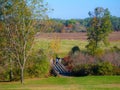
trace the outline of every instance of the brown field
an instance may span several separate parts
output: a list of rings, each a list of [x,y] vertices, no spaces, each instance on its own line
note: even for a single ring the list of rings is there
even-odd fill
[[[55,37],[57,37],[61,39],[68,39],[72,40],[70,39],[77,40],[87,40],[87,38],[86,33],[39,33],[35,36],[38,38],[42,38],[51,39]],[[120,41],[120,32],[114,32],[109,35],[109,40],[112,41]]]

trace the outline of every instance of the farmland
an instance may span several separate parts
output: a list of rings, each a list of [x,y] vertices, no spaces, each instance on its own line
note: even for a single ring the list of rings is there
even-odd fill
[[[51,39],[55,37],[57,37],[61,39],[75,40],[87,40],[87,38],[86,33],[39,33],[35,36],[38,38]],[[112,41],[120,41],[120,32],[112,32],[109,36],[109,40]]]
[[[61,42],[60,41],[60,45],[61,43],[60,48],[58,52],[59,56],[64,57],[62,56],[66,56],[71,49],[71,48],[75,46],[80,46],[78,47],[82,50],[83,50],[87,49],[84,47],[86,46],[88,42],[87,43],[87,38],[86,33],[38,33],[36,36],[35,45],[35,49],[37,49],[37,50],[41,48],[46,49],[48,49],[49,46],[48,46],[52,39],[56,38],[56,37],[60,39]],[[110,48],[116,46],[120,48],[120,32],[114,32],[110,34],[109,37],[110,44],[109,47],[105,47],[103,44],[102,48]]]

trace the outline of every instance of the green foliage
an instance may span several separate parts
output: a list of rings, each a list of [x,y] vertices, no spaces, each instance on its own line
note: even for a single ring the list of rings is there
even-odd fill
[[[91,75],[92,71],[91,69],[91,65],[87,64],[82,64],[84,65],[78,65],[74,66],[72,73],[72,75],[77,76],[84,76]]]
[[[106,51],[101,48],[97,48],[94,53],[96,54],[93,54],[97,57],[102,57],[100,56],[104,55],[105,52]]]
[[[5,69],[5,66],[3,69],[3,66],[0,66],[0,81],[9,81],[9,70]]]
[[[51,19],[59,24],[62,24],[60,25],[62,26],[67,26],[72,25],[73,27],[71,31],[72,32],[86,32],[87,30],[85,29],[90,28],[91,24],[91,22],[92,18],[88,17],[89,18],[81,19],[67,19],[69,20],[61,19],[56,19],[58,18],[53,19]],[[110,20],[112,25],[112,29],[115,31],[120,31],[120,17],[110,15],[109,18],[110,16]],[[61,30],[63,29],[59,28],[59,30],[56,29],[55,32],[63,32]],[[52,25],[49,27],[54,26],[54,24]],[[57,26],[60,27],[59,25]]]
[[[33,66],[35,74],[34,72],[34,74],[37,78],[38,77],[44,76],[49,74],[50,67],[48,59],[47,60],[46,56],[42,56],[42,57],[39,56],[37,57],[38,61],[37,59],[34,66]]]
[[[48,33],[53,32],[61,32],[62,28],[63,28],[63,24],[59,22],[49,19],[50,20],[37,20],[36,26],[36,30],[40,32]]]
[[[120,75],[120,67],[114,66],[113,69],[113,75]]]
[[[15,68],[19,68],[21,70],[20,73],[20,78],[22,84],[23,82],[24,74],[24,70],[26,62],[30,53],[31,49],[33,45],[34,40],[34,36],[36,33],[35,29],[36,19],[41,19],[42,21],[44,14],[45,16],[46,8],[45,9],[46,4],[42,2],[44,1],[42,0],[4,0],[0,1],[0,19],[3,25],[2,31],[3,29],[3,35],[2,35],[5,39],[4,43],[5,43],[3,50],[4,51],[5,51],[4,57],[10,61],[11,64],[11,62],[15,62],[20,66]],[[11,67],[12,69],[12,64]],[[39,18],[38,16],[39,14]]]
[[[89,44],[86,46],[89,52],[93,55],[94,55],[96,50],[98,49],[96,48],[100,47],[99,45],[102,41],[106,46],[108,43],[108,39],[107,41],[108,36],[112,29],[112,27],[110,19],[110,11],[109,13],[108,9],[104,9],[101,7],[97,7],[96,9],[95,7],[94,13],[89,12],[90,17],[92,17],[92,19],[90,23],[90,28],[88,28],[87,32],[88,40]]]
[[[61,46],[61,42],[60,37],[59,39],[56,35],[53,39],[52,41],[51,39],[51,43],[50,41],[48,48],[49,58],[51,59],[52,58],[56,58],[56,56],[57,56]]]
[[[95,65],[94,66],[92,69],[93,69],[94,76],[95,75],[112,75],[113,73],[113,65],[111,63],[107,62],[100,62]]]
[[[115,46],[111,49],[115,52],[120,53],[120,48],[119,48],[116,46]]]
[[[95,46],[96,48],[95,44],[96,44],[94,40],[91,40],[87,46],[86,44],[87,52],[93,55],[94,55],[96,50]]]
[[[95,52],[94,56],[86,53],[80,52],[76,54],[75,55],[72,51],[69,55],[69,57],[64,59],[64,64],[67,65],[68,68],[69,64],[73,65],[72,66],[72,75],[79,76],[94,75],[119,75],[120,71],[119,73],[119,65],[120,67],[119,58],[119,48],[115,47],[114,48],[111,52],[109,49],[109,51],[98,48],[97,49]],[[77,46],[77,50],[79,50],[78,48]],[[73,47],[72,50],[74,50]],[[76,48],[75,49],[76,51]]]
[[[72,19],[70,20],[66,20],[65,24],[66,26],[75,24],[76,22],[76,20]]]
[[[50,68],[50,64],[48,59],[47,56],[43,50],[39,50],[39,52],[37,53],[33,53],[35,54],[31,56],[29,60],[30,62],[27,63],[27,70],[26,70],[28,74],[28,77],[39,77],[48,76],[49,74]]]
[[[114,74],[114,70],[115,70],[112,64],[108,62],[99,62],[95,64],[86,64],[78,65],[74,66],[72,73],[72,74],[76,76],[80,76],[93,75],[113,75]],[[118,73],[118,71],[116,68],[116,73]]]
[[[112,16],[110,17],[112,25],[114,31],[120,31],[120,17]]]

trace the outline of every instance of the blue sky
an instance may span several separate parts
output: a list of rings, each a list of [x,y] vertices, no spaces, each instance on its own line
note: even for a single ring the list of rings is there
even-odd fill
[[[69,19],[76,18],[74,19],[83,18],[89,17],[88,14],[89,11],[93,11],[96,7],[99,7],[108,8],[111,13],[111,15],[120,17],[120,0],[46,0],[47,3],[48,1],[48,7],[54,9],[54,11],[53,11],[48,14],[50,16],[48,17],[54,18]]]

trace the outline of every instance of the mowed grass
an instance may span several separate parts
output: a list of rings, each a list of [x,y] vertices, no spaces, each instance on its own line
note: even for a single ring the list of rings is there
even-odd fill
[[[89,43],[87,41],[83,40],[73,40],[64,39],[60,40],[60,47],[58,51],[58,55],[61,57],[62,57],[66,56],[69,52],[74,46],[78,46],[80,49],[81,50],[86,50],[86,47],[85,46]],[[48,50],[49,49],[49,45],[52,40],[50,39],[43,39],[37,38],[35,41],[34,46],[34,50],[37,50],[41,49]],[[100,45],[102,49],[109,48],[116,46],[119,48],[120,48],[120,41],[113,41],[111,42],[110,42],[109,46],[106,47],[106,46],[102,44]]]
[[[53,77],[37,79],[29,79],[25,80],[24,84],[22,85],[21,86],[20,82],[0,82],[0,90],[120,90],[120,76],[87,76],[85,77]]]

